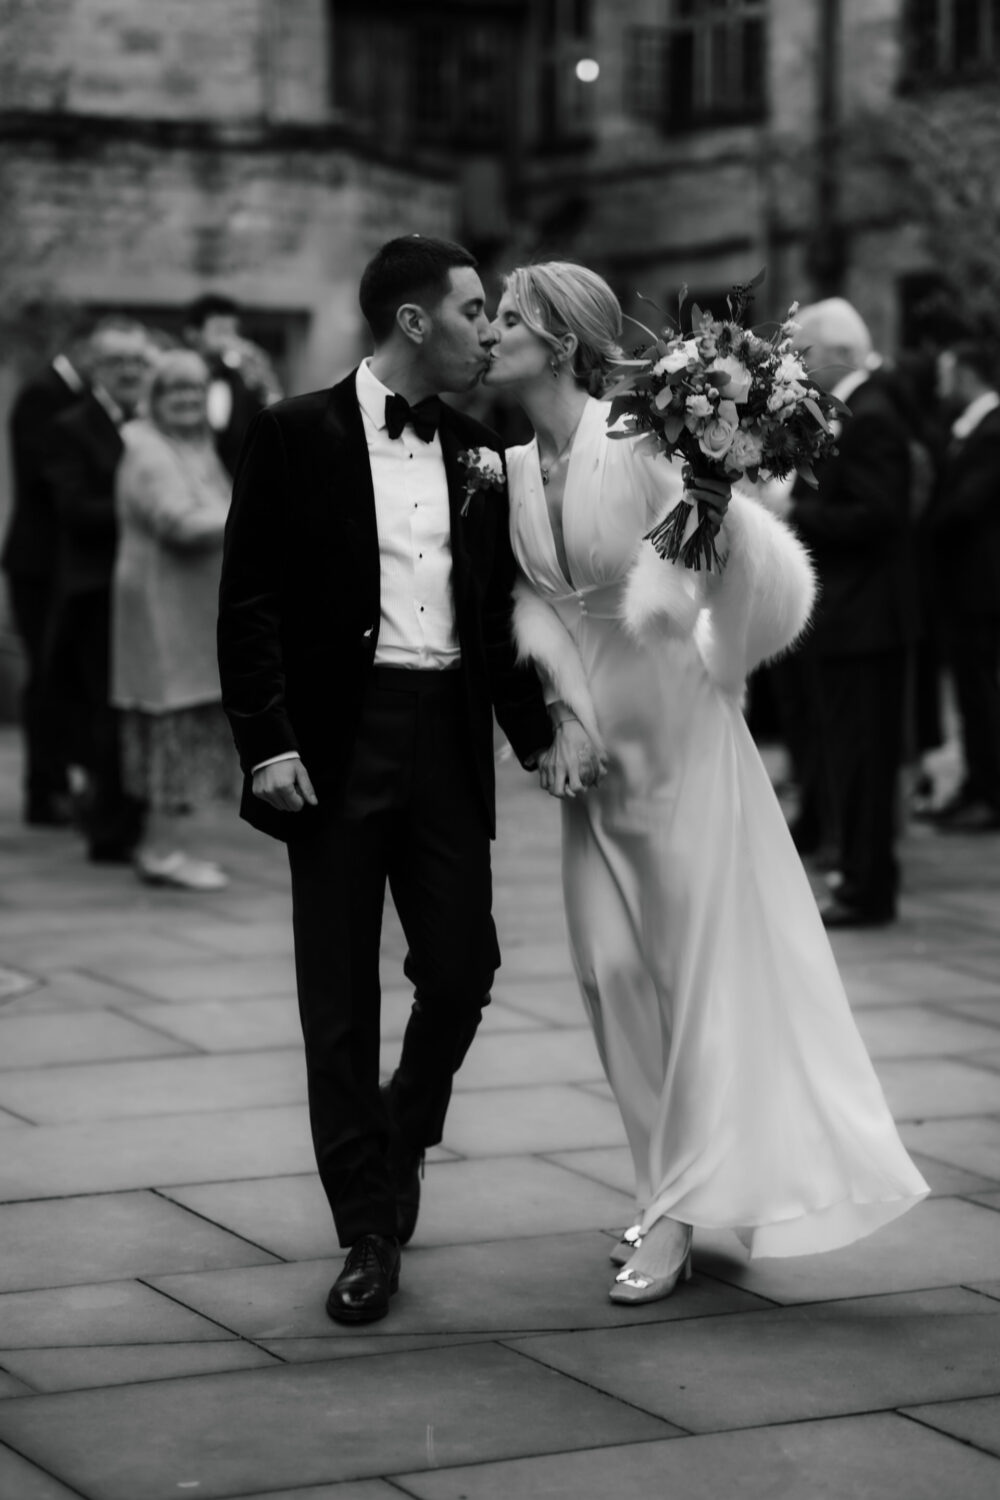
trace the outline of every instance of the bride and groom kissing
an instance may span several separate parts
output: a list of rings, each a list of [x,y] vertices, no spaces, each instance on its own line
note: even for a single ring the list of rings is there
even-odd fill
[[[416,1230],[424,1152],[441,1140],[454,1076],[473,1040],[501,960],[492,909],[490,846],[495,830],[493,714],[520,760],[561,803],[563,882],[572,960],[600,1056],[621,1111],[635,1168],[637,1218],[613,1252],[612,1300],[640,1303],[668,1295],[689,1272],[693,1226],[732,1227],[753,1255],[801,1254],[845,1244],[903,1212],[928,1191],[902,1148],[852,1017],[809,887],[739,707],[746,672],[787,646],[806,623],[813,589],[808,559],[789,531],[752,500],[711,482],[695,493],[715,516],[729,561],[722,576],[688,575],[681,590],[640,540],[676,498],[682,482],[666,460],[609,438],[603,389],[620,353],[621,310],[608,284],[586,268],[559,261],[512,271],[492,322],[474,257],[452,242],[409,234],[383,245],[364,271],[358,293],[375,352],[333,388],[280,402],[254,419],[237,469],[224,553],[218,634],[223,699],[245,772],[241,816],[288,846],[296,971],[316,1163],[346,1260],[326,1299],[333,1320],[356,1325],[384,1317],[399,1283],[402,1247]],[[408,945],[404,971],[415,992],[396,1070],[380,1085],[379,947],[387,884]],[[482,382],[512,391],[533,423],[534,441],[505,454],[491,431],[438,398]]]

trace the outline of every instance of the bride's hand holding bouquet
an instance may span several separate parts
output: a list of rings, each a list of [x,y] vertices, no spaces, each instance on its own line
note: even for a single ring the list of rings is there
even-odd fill
[[[815,486],[814,463],[836,451],[831,419],[843,413],[843,404],[812,382],[794,346],[796,303],[771,335],[743,327],[743,320],[763,271],[752,282],[735,287],[728,299],[730,319],[721,320],[693,305],[689,335],[667,326],[658,334],[644,327],[653,342],[634,359],[622,362],[623,376],[605,395],[611,403],[610,436],[641,441],[668,458],[681,457],[684,494],[647,537],[661,557],[694,569],[721,570],[723,563],[714,544],[733,483],[739,480],[783,479],[794,470]],[[685,302],[686,288],[679,295],[678,316]]]

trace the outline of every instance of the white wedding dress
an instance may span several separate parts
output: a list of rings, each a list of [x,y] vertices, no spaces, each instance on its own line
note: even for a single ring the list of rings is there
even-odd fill
[[[929,1191],[902,1146],[853,1018],[810,887],[740,707],[745,670],[789,643],[808,615],[812,587],[808,559],[790,533],[753,501],[735,496],[720,539],[730,556],[721,581],[671,567],[637,544],[680,491],[679,478],[665,459],[606,435],[607,406],[591,399],[576,435],[566,475],[563,528],[569,578],[558,561],[534,443],[508,453],[512,541],[523,575],[515,615],[519,645],[606,748],[610,769],[599,787],[562,804],[563,881],[572,959],[604,1066],[623,1117],[634,1162],[639,1216],[646,1229],[662,1214],[698,1228],[731,1228],[754,1257],[796,1255],[841,1247],[899,1216]]]

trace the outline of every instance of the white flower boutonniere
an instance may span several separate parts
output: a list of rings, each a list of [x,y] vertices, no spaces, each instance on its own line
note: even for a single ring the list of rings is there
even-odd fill
[[[493,449],[486,447],[464,450],[457,456],[465,471],[465,484],[464,497],[460,512],[463,517],[467,514],[472,499],[477,492],[491,490],[502,492],[506,483],[503,465],[500,455]]]

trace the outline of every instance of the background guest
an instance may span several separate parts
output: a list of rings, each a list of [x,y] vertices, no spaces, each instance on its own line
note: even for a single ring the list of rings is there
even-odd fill
[[[12,507],[0,562],[5,573],[12,617],[24,649],[26,672],[22,701],[22,724],[24,740],[24,819],[33,826],[60,826],[72,821],[67,770],[68,725],[50,691],[43,668],[45,645],[51,630],[57,549],[57,526],[54,502],[45,468],[52,420],[82,397],[88,386],[81,369],[84,362],[75,344],[68,353],[58,353],[21,388],[14,399],[9,418],[9,445],[11,461]]]
[[[899,871],[895,852],[898,774],[903,759],[906,673],[915,632],[915,580],[910,503],[910,464],[907,429],[884,375],[875,370],[870,333],[857,311],[843,299],[831,298],[800,310],[798,341],[813,379],[847,404],[836,455],[817,468],[818,490],[797,479],[791,495],[790,519],[812,553],[821,584],[810,646],[818,663],[824,738],[836,807],[837,895],[822,912],[828,927],[881,925],[895,918]]]
[[[117,724],[109,696],[111,582],[117,542],[114,490],[116,473],[123,449],[120,429],[135,412],[147,384],[150,348],[143,325],[128,319],[107,319],[97,326],[88,345],[92,388],[51,423],[44,473],[51,490],[57,525],[57,559],[52,623],[46,650],[46,674],[51,690],[76,708],[82,724],[80,758],[90,778],[89,799],[83,822],[89,856],[95,862],[128,862],[140,833],[141,808],[122,791]]]
[[[160,357],[150,386],[148,419],[130,423],[123,431],[125,450],[117,478],[119,545],[114,578],[112,648],[112,697],[121,714],[123,768],[126,790],[147,806],[146,837],[136,856],[136,871],[146,882],[195,890],[220,889],[228,880],[217,865],[182,850],[181,818],[211,798],[236,796],[237,766],[231,734],[221,706],[214,640],[223,533],[229,502],[229,480],[213,444],[206,413],[208,369],[193,351],[175,350]]]
[[[933,815],[935,826],[944,831],[983,832],[1000,829],[1000,408],[994,352],[974,342],[961,342],[942,354],[939,361],[940,392],[958,408],[937,491],[925,520],[938,584],[946,656],[955,689],[965,766],[964,778],[954,794]]]
[[[259,346],[244,338],[240,330],[240,311],[236,302],[222,294],[210,293],[198,299],[189,309],[186,331],[187,342],[203,356],[209,371],[208,419],[218,453],[229,474],[233,475],[247,428],[258,411],[281,398],[283,394],[266,354]]]

